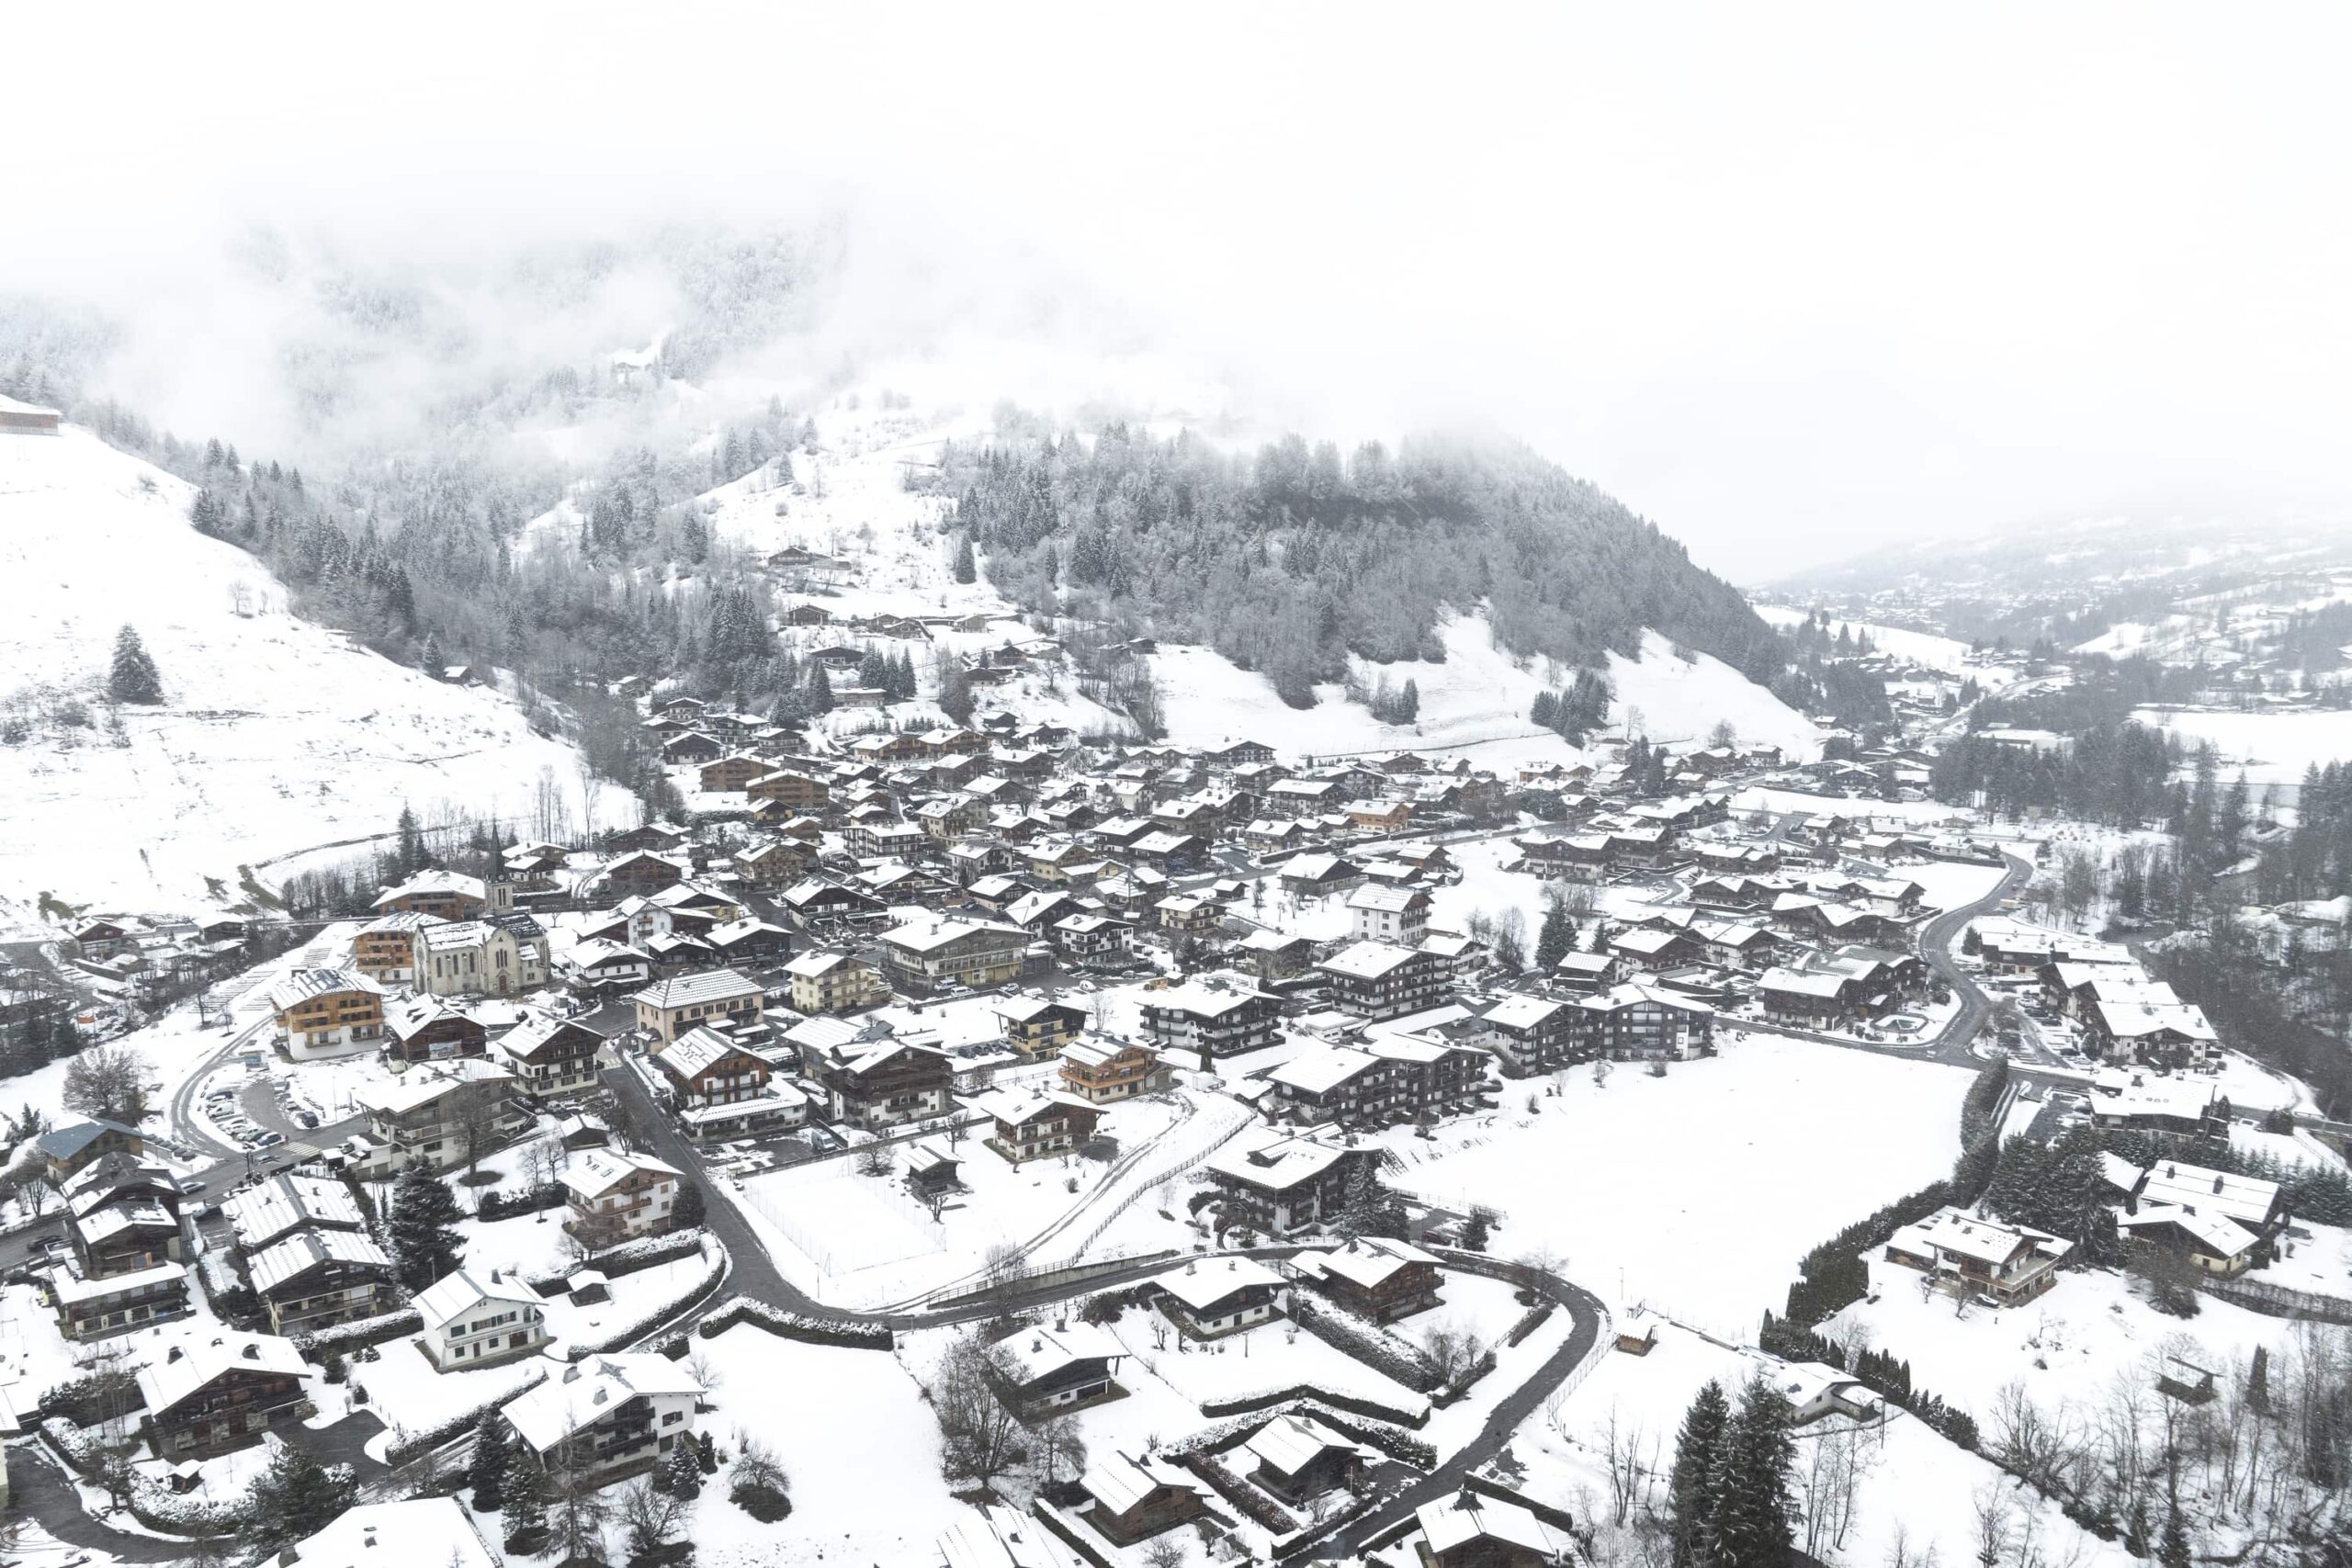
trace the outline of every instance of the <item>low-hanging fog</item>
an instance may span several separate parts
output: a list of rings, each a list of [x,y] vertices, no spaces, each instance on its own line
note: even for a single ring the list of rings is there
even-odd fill
[[[9,125],[21,152],[0,164],[0,320],[106,323],[89,378],[176,428],[291,452],[401,438],[503,375],[644,344],[681,318],[704,261],[756,246],[780,285],[708,367],[809,385],[872,361],[964,357],[1004,366],[1002,395],[1075,406],[1100,393],[1205,416],[1211,387],[1251,423],[1347,439],[1464,420],[1502,427],[1623,497],[1724,571],[1754,578],[1885,541],[2183,491],[2331,496],[2352,490],[2347,451],[2352,110],[2330,76],[2346,25],[2328,10],[2024,6],[1942,17],[1870,6],[1786,9],[866,7],[677,6],[624,12],[420,5],[358,26],[332,9],[110,15],[60,6],[12,22]]]

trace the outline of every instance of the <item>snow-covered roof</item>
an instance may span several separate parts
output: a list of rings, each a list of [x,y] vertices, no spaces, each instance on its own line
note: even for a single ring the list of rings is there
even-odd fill
[[[1181,1012],[1214,1020],[1254,1001],[1270,1002],[1275,999],[1247,983],[1213,984],[1197,979],[1154,993],[1147,992],[1139,998],[1144,1009]]]
[[[501,1413],[533,1449],[543,1453],[636,1397],[662,1395],[699,1396],[704,1389],[683,1365],[657,1353],[642,1352],[596,1356],[569,1367],[502,1406]]]
[[[1303,1093],[1319,1094],[1339,1087],[1363,1073],[1378,1066],[1378,1059],[1364,1052],[1334,1045],[1320,1045],[1301,1052],[1269,1073],[1270,1081]]]
[[[1378,912],[1402,913],[1429,905],[1429,895],[1422,890],[1384,883],[1367,883],[1351,891],[1345,902],[1348,908]],[[1414,868],[1405,867],[1409,873]]]
[[[401,897],[420,894],[452,894],[487,902],[486,887],[481,878],[443,870],[429,868],[417,873],[403,882],[388,889],[373,901],[373,907],[379,908]]]
[[[937,1547],[944,1568],[1085,1568],[1086,1561],[1050,1534],[1034,1517],[1007,1506],[987,1506],[962,1510],[955,1525],[938,1538]]]
[[[413,1303],[426,1332],[435,1331],[457,1316],[472,1312],[484,1302],[510,1302],[519,1305],[537,1306],[541,1300],[537,1292],[493,1269],[480,1272],[461,1267],[444,1276],[416,1296]]]
[[[165,1262],[144,1269],[92,1279],[83,1277],[71,1268],[62,1268],[50,1274],[50,1291],[62,1305],[101,1299],[185,1280],[187,1270],[178,1263]]]
[[[1482,1539],[1498,1541],[1540,1554],[1544,1561],[1565,1561],[1569,1549],[1566,1540],[1520,1504],[1480,1495],[1466,1488],[1453,1496],[1421,1505],[1415,1515],[1432,1555],[1442,1555]]]
[[[572,1152],[559,1179],[570,1190],[587,1199],[597,1198],[640,1170],[674,1178],[680,1174],[675,1168],[647,1155],[604,1148],[591,1148]]]
[[[1192,1472],[1154,1453],[1137,1457],[1115,1451],[1105,1460],[1087,1471],[1080,1483],[1106,1511],[1123,1514],[1164,1486],[1197,1493],[1205,1485]]]
[[[664,1010],[723,1001],[763,994],[763,987],[731,969],[724,968],[665,979],[633,994],[629,999]]]
[[[2253,1231],[2266,1225],[2279,1192],[2278,1183],[2166,1159],[2153,1166],[2141,1190],[2142,1209],[2160,1203],[2223,1216]]]
[[[1096,1359],[1114,1362],[1127,1355],[1125,1348],[1103,1328],[1080,1321],[1064,1325],[1026,1328],[1001,1342],[995,1349],[1009,1375],[1021,1386],[1030,1385],[1080,1362]]]
[[[1255,1135],[1247,1133],[1220,1147],[1205,1164],[1208,1170],[1269,1191],[1285,1191],[1318,1175],[1341,1159],[1350,1151],[1312,1135],[1286,1135],[1271,1130]]]
[[[1507,997],[1488,1008],[1484,1015],[1485,1021],[1501,1028],[1524,1029],[1534,1027],[1564,1010],[1565,1004],[1543,998],[1520,994]]]
[[[381,987],[366,976],[356,971],[328,967],[304,967],[289,971],[270,987],[266,997],[273,1011],[280,1014],[318,997],[344,992],[380,993]]]
[[[1299,1253],[1294,1262],[1308,1273],[1329,1273],[1364,1289],[1375,1288],[1403,1269],[1418,1264],[1435,1266],[1438,1260],[1431,1255],[1403,1241],[1374,1236],[1351,1240],[1343,1247]]]
[[[1248,1439],[1244,1448],[1280,1475],[1296,1475],[1327,1450],[1337,1448],[1357,1452],[1361,1446],[1311,1416],[1286,1413],[1269,1421]]]
[[[312,1268],[329,1261],[379,1268],[389,1273],[392,1262],[373,1239],[359,1232],[338,1230],[300,1230],[252,1256],[249,1266],[254,1289],[265,1293],[297,1278]]]
[[[742,1046],[707,1025],[700,1025],[681,1036],[659,1054],[656,1059],[665,1069],[681,1077],[690,1077],[708,1070],[731,1055],[749,1055]]]
[[[1028,934],[1018,927],[986,921],[967,921],[933,919],[908,922],[881,934],[882,942],[907,953],[921,954],[939,951],[970,935],[991,934],[1010,942],[1025,942]]]
[[[1322,962],[1318,967],[1329,973],[1351,978],[1376,979],[1390,974],[1417,955],[1417,950],[1375,941],[1362,941],[1351,944]]]
[[[177,1346],[168,1359],[141,1367],[137,1375],[146,1408],[150,1413],[164,1414],[226,1371],[241,1370],[309,1378],[315,1372],[290,1341],[280,1337],[227,1330],[207,1342]]]
[[[499,1568],[499,1558],[489,1550],[465,1505],[452,1496],[359,1504],[340,1514],[332,1523],[270,1562],[274,1568],[288,1568],[298,1562],[301,1568],[380,1568],[394,1562],[431,1568]]]
[[[371,1113],[397,1116],[426,1106],[469,1084],[497,1080],[514,1081],[513,1072],[484,1058],[463,1058],[418,1067],[390,1084],[367,1084],[351,1092],[354,1104]]]
[[[291,1171],[278,1173],[223,1201],[220,1210],[242,1244],[249,1249],[264,1247],[292,1230],[310,1225],[358,1231],[366,1223],[352,1190],[339,1179]]]
[[[2118,1116],[2149,1116],[2182,1120],[2201,1120],[2211,1108],[2217,1092],[2216,1079],[2181,1075],[2161,1075],[2110,1066],[2098,1071],[2091,1083],[2092,1106],[2096,1113]]]
[[[1261,1262],[1246,1257],[1190,1262],[1185,1267],[1154,1278],[1153,1285],[1195,1310],[1209,1307],[1240,1291],[1255,1286],[1281,1287],[1283,1279]]]

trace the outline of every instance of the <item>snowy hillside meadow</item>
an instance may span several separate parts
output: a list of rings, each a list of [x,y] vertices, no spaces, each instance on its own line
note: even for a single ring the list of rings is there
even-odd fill
[[[429,824],[456,807],[477,813],[520,812],[541,768],[553,768],[569,794],[579,789],[574,751],[532,732],[514,705],[493,691],[439,683],[289,613],[285,588],[240,549],[196,533],[187,520],[191,487],[69,426],[59,436],[0,438],[0,581],[9,584],[9,614],[0,625],[8,741],[0,750],[0,908],[25,918],[44,892],[70,905],[140,912],[234,898],[242,870],[295,852],[388,831],[405,802]],[[135,626],[163,674],[164,704],[109,711],[101,701],[113,641],[121,625]]]

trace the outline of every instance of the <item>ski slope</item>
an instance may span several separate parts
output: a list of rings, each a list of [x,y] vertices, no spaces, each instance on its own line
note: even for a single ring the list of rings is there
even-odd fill
[[[26,924],[40,895],[108,912],[179,912],[234,899],[241,868],[311,847],[388,831],[406,802],[430,825],[452,811],[520,813],[543,766],[577,802],[576,752],[532,733],[515,705],[494,691],[442,684],[356,647],[341,634],[290,615],[286,588],[252,557],[188,526],[192,487],[70,426],[57,436],[0,436],[0,574],[9,614],[0,617],[0,709],[29,723],[21,741],[0,746],[0,916]],[[167,701],[159,708],[122,708],[116,734],[102,697],[118,628],[134,625],[160,670]],[[91,718],[81,728],[35,717],[78,695]]]

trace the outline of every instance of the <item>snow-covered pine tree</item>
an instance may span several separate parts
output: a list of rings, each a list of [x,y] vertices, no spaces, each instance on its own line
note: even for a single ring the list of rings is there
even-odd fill
[[[1547,902],[1540,930],[1534,955],[1537,967],[1548,973],[1574,946],[1576,927],[1564,904],[1555,899]]]
[[[507,1472],[502,1482],[503,1540],[510,1551],[534,1550],[546,1529],[546,1479],[528,1450],[518,1444],[509,1448]]]
[[[472,1506],[475,1512],[497,1512],[503,1506],[504,1483],[512,1461],[503,1416],[495,1409],[485,1410],[477,1424],[473,1450],[468,1466],[467,1478],[472,1495]]]
[[[108,684],[108,696],[117,703],[148,705],[161,705],[164,699],[158,671],[134,628],[127,624],[119,629],[114,649]]]
[[[1776,1390],[1759,1379],[1749,1382],[1720,1449],[1711,1480],[1713,1496],[1697,1561],[1710,1568],[1784,1568],[1792,1560],[1793,1506],[1790,1491],[1794,1461],[1788,1401]]]
[[[423,1291],[457,1266],[462,1255],[462,1244],[455,1227],[461,1216],[455,1200],[446,1183],[422,1166],[411,1165],[394,1185],[388,1229],[391,1250],[402,1282],[412,1291]]]
[[[1679,1437],[1669,1480],[1668,1505],[1671,1526],[1671,1562],[1674,1568],[1697,1568],[1699,1544],[1713,1506],[1714,1469],[1730,1418],[1729,1402],[1720,1383],[1711,1380],[1699,1392],[1686,1414]]]

